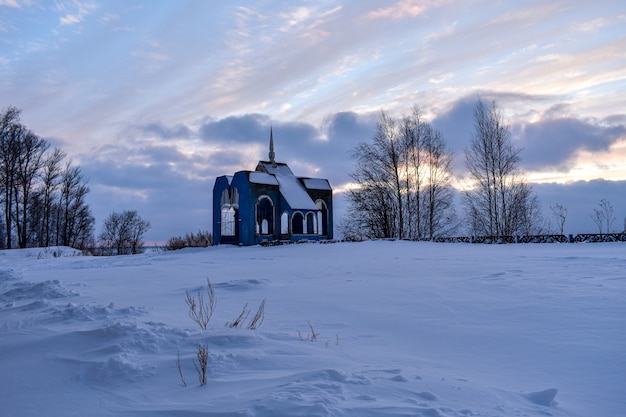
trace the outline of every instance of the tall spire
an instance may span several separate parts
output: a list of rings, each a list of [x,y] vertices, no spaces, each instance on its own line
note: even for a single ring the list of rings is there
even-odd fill
[[[272,127],[270,127],[270,136],[269,155],[269,160],[274,166],[276,165],[275,160],[275,156],[273,140],[273,134]]]

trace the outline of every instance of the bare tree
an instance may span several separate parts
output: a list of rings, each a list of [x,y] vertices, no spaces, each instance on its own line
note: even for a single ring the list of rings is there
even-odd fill
[[[4,218],[2,217],[0,217],[0,249],[6,249],[6,239],[5,232],[6,234],[6,229],[4,225]]]
[[[598,209],[593,209],[592,213],[590,213],[591,218],[598,228],[598,232],[599,234],[603,234],[603,228],[605,220],[605,214],[602,210]]]
[[[602,198],[599,203],[600,210],[604,213],[604,217],[606,228],[606,233],[611,233],[612,229],[613,222],[616,220],[614,216],[614,210],[612,205],[610,201],[605,198]]]
[[[336,223],[335,229],[339,231],[339,235],[341,236],[343,240],[350,241],[363,241],[367,239],[368,235],[365,229],[359,222],[354,220],[360,219],[360,217],[356,215],[349,216],[345,217]],[[354,210],[354,206],[349,206],[349,214]]]
[[[61,164],[66,155],[58,149],[49,152],[50,144],[36,135],[20,123],[18,109],[10,106],[0,117],[0,198],[4,214],[2,247],[13,248],[15,236],[18,247],[47,246],[53,243],[79,247],[87,240],[93,240],[93,226],[94,220],[85,201],[85,195],[89,192],[79,168],[73,167],[68,162],[66,170],[62,171]]]
[[[30,231],[31,233],[28,214],[31,197],[38,175],[43,165],[44,159],[43,157],[49,145],[46,141],[40,138],[28,129],[22,128],[19,137],[20,142],[19,147],[20,151],[18,157],[15,193],[15,222],[18,235],[18,246],[22,248],[29,246]]]
[[[568,211],[566,207],[559,203],[555,203],[557,204],[550,206],[550,208],[559,228],[558,230],[561,235],[565,234],[564,233],[564,225],[566,221]]]
[[[418,106],[414,106],[409,114],[405,115],[402,120],[402,135],[404,146],[403,153],[404,161],[405,183],[404,193],[406,194],[407,232],[406,237],[414,239],[420,239],[425,237],[427,228],[424,221],[429,216],[423,212],[425,189],[427,186],[427,170],[423,169],[426,152],[424,144],[428,141],[425,138],[429,126],[423,119],[421,111]]]
[[[356,163],[352,177],[357,186],[348,192],[350,221],[344,224],[345,231],[349,231],[352,238],[354,230],[362,230],[361,238],[432,238],[446,233],[456,226],[456,215],[452,206],[453,196],[450,181],[450,169],[452,154],[447,150],[442,135],[422,120],[419,108],[414,107],[411,113],[397,121],[382,111],[372,143],[360,143],[352,153]]]
[[[55,148],[51,154],[47,155],[43,165],[41,198],[42,196],[42,216],[41,229],[39,235],[39,245],[48,247],[51,243],[52,233],[52,223],[53,219],[52,214],[55,201],[55,194],[60,185],[59,179],[62,173],[61,163],[67,154],[59,149]]]
[[[613,207],[611,203],[608,199],[604,198],[599,201],[598,207],[594,209],[590,215],[592,219],[598,228],[600,235],[606,230],[606,234],[611,233],[612,225],[615,220]]]
[[[149,221],[143,220],[135,211],[129,213],[130,219],[130,238],[131,236],[130,244],[131,254],[137,254],[142,252],[144,243],[143,239],[145,234],[151,229],[151,225]]]
[[[474,129],[469,147],[465,152],[465,160],[470,176],[474,183],[473,187],[465,192],[467,215],[474,233],[496,237],[511,236],[529,231],[533,224],[526,224],[537,216],[527,215],[533,211],[529,205],[538,203],[533,194],[531,187],[524,180],[519,169],[520,150],[513,146],[509,129],[493,101],[489,106],[479,98],[474,109]]]
[[[539,199],[533,192],[530,184],[523,182],[518,183],[517,200],[514,204],[519,208],[516,212],[519,218],[515,220],[515,223],[519,225],[516,233],[527,236],[543,234],[548,230],[543,217],[541,205]]]
[[[121,213],[114,212],[110,214],[104,222],[102,231],[99,237],[100,242],[103,249],[107,250],[107,254],[114,255],[135,254],[140,253],[143,247],[143,236],[150,228],[150,222],[143,220],[135,210],[128,210]]]
[[[386,237],[394,237],[401,238],[405,236],[403,230],[404,220],[403,189],[401,177],[402,152],[403,152],[401,140],[397,126],[397,122],[382,110],[377,126],[377,130],[371,146],[366,146],[363,148],[369,150],[366,154],[370,164],[378,170],[380,174],[379,178],[383,181],[382,185],[389,190],[388,193],[393,197],[390,202],[396,215],[394,224],[390,224],[391,235]]]
[[[349,190],[347,195],[350,202],[349,217],[367,231],[367,238],[381,238],[398,237],[398,202],[401,198],[401,191],[398,185],[400,181],[399,174],[399,156],[397,152],[398,144],[396,134],[392,133],[393,129],[392,121],[385,113],[381,113],[376,134],[373,139],[372,143],[361,143],[354,150],[352,155],[356,160],[356,169],[351,175],[358,187]],[[388,144],[394,140],[395,144]]]
[[[423,166],[416,166],[416,171],[425,171],[425,190],[417,197],[418,205],[424,208],[418,212],[424,217],[419,222],[424,228],[424,233],[419,236],[430,239],[450,233],[457,227],[456,213],[453,208],[453,196],[451,184],[451,167],[453,156],[446,148],[445,142],[439,131],[432,129],[429,124],[422,129],[424,137],[420,152],[424,153]]]
[[[56,214],[56,229],[57,233],[56,240],[58,244],[75,247],[80,247],[82,250],[88,242],[93,239],[93,226],[95,221],[85,200],[89,190],[81,170],[78,166],[73,166],[70,160],[61,175],[60,186],[60,196],[57,207]]]
[[[43,159],[43,155],[49,144],[20,123],[20,110],[14,107],[10,107],[3,112],[0,121],[0,186],[4,208],[6,236],[5,247],[11,248],[13,244],[13,225],[15,229],[18,247],[27,247],[31,242],[34,232],[31,227],[33,223],[29,215],[32,211],[29,206],[32,201]]]
[[[17,138],[21,129],[20,118],[20,110],[14,107],[9,107],[4,111],[0,120],[0,189],[2,192],[2,197],[4,212],[5,241],[3,246],[10,249],[13,245],[12,239],[13,235],[13,211],[14,191],[17,172],[17,168],[19,152],[19,143]]]

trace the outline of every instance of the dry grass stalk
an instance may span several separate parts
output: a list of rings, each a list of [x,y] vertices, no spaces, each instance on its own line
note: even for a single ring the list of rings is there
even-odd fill
[[[201,290],[198,289],[197,294],[197,298],[187,291],[186,294],[186,304],[188,305],[190,318],[200,326],[204,330],[206,330],[209,322],[215,310],[216,304],[216,300],[212,284],[209,278],[207,277],[207,290],[208,301],[205,300]]]

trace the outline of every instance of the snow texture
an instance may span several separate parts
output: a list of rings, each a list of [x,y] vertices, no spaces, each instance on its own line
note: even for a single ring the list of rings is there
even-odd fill
[[[379,241],[375,242],[248,247],[225,246],[119,257],[84,257],[67,248],[0,251],[0,416],[172,416],[411,416],[434,417],[500,416],[555,417],[623,417],[626,413],[626,247],[623,243],[589,244],[471,245]],[[217,299],[216,311],[206,332],[189,319],[184,294],[205,291],[209,276]],[[225,328],[246,306],[254,313],[264,298],[266,302],[264,324],[257,330]],[[200,386],[192,363],[199,343],[209,345],[208,385]],[[187,387],[183,385],[177,366],[178,354]]]
[[[304,185],[307,189],[316,190],[332,190],[332,189],[329,182],[325,179],[313,178],[303,178],[302,180],[304,184]]]
[[[258,164],[262,164],[265,170],[270,174],[274,175],[278,182],[280,191],[282,195],[293,210],[317,210],[317,206],[313,201],[302,184],[286,164],[273,164],[262,161]]]
[[[254,171],[249,173],[249,181],[256,184],[275,185],[279,185],[275,177],[269,174],[262,172],[258,172]]]

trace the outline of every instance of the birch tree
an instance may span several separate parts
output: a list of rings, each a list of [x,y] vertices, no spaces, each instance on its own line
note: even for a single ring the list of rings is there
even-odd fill
[[[465,163],[474,185],[464,193],[467,217],[474,234],[499,237],[533,233],[534,229],[541,227],[539,204],[530,185],[525,181],[519,168],[520,158],[520,150],[513,145],[509,129],[495,103],[487,104],[479,99],[474,108],[474,127],[469,147],[465,151]]]
[[[352,175],[355,187],[348,192],[349,208],[349,221],[359,224],[365,236],[371,238],[431,239],[449,232],[456,226],[456,216],[453,206],[453,196],[450,183],[452,154],[448,151],[442,135],[423,120],[419,108],[414,106],[411,113],[399,119],[392,118],[386,112],[381,112],[376,132],[370,143],[361,143],[354,149],[355,169]],[[355,230],[348,223],[345,230]]]

